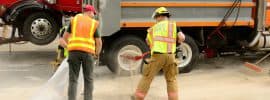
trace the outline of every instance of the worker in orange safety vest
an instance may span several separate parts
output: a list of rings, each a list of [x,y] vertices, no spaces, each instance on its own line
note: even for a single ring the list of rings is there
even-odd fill
[[[68,59],[69,67],[69,77],[68,96],[68,100],[76,100],[77,86],[78,81],[77,83],[81,64],[82,65],[84,80],[84,100],[92,100],[93,98],[92,93],[93,95],[93,77],[94,59],[98,57],[101,51],[102,43],[101,36],[98,32],[97,29],[99,25],[98,21],[94,19],[94,15],[96,14],[96,11],[94,7],[90,5],[86,5],[83,7],[83,11],[84,10],[82,14],[77,14],[71,21],[71,23],[68,28],[66,33],[64,34],[63,38],[60,39],[60,42],[61,46],[67,48],[67,49],[69,53]]]

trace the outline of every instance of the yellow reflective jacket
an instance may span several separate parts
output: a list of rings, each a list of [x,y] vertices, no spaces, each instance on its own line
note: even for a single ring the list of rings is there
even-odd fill
[[[147,40],[147,41],[149,44],[151,49],[151,53],[155,52],[164,53],[175,53],[176,51],[177,32],[177,29],[176,22],[173,22],[168,20],[164,20],[164,21],[159,22],[152,27],[148,29]]]

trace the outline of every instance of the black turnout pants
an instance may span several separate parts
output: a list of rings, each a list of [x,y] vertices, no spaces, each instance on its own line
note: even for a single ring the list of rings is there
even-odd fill
[[[68,59],[69,67],[69,78],[68,95],[68,100],[76,100],[77,90],[77,83],[81,66],[82,65],[84,80],[84,100],[92,100],[93,86],[93,74],[94,60],[92,55],[88,53],[81,51],[71,51],[70,50]]]

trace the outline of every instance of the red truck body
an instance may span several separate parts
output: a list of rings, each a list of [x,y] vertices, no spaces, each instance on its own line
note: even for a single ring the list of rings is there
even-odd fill
[[[0,0],[0,5],[3,5],[7,7],[8,8],[17,2],[21,1],[19,0]]]
[[[80,12],[81,10],[81,2],[83,1],[79,0],[57,0],[57,3],[56,4],[52,4],[52,5],[47,3],[45,0],[38,0],[36,1],[41,2],[45,4],[46,4],[55,10],[59,11],[74,12]],[[23,1],[25,0],[0,0],[0,5],[3,5],[8,8],[15,4],[16,3]]]
[[[81,5],[82,7],[81,2],[83,1],[79,0],[57,0],[57,3],[52,5],[48,4],[50,7],[58,11],[69,12],[81,12],[82,9]],[[45,3],[47,2],[41,1]]]

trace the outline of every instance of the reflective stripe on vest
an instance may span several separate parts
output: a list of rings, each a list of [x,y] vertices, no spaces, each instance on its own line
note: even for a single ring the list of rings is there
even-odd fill
[[[69,54],[67,49],[65,47],[64,50],[64,56],[65,58],[68,57]]]
[[[147,40],[149,44],[150,50],[153,46],[153,30],[154,29],[150,28],[146,31],[148,32],[147,36]]]
[[[151,52],[169,53],[174,53],[176,50],[176,33],[177,35],[176,28],[176,23],[174,22],[167,21],[163,21],[154,25],[152,28],[152,39],[151,38],[151,37],[148,37],[148,40],[152,40],[152,41],[151,45],[152,44]]]
[[[95,54],[95,45],[94,34],[97,28],[98,24],[99,23],[95,20],[81,14],[77,14],[72,21],[72,34],[68,41],[68,50],[70,51],[75,50],[87,52],[93,54]]]
[[[175,48],[173,46],[175,45],[176,47],[176,37],[174,38],[173,34],[174,36],[174,31],[176,35],[176,31],[172,30],[174,29],[173,26],[174,28],[174,23],[170,22],[169,21],[168,28],[168,36],[169,40],[172,40],[172,42],[165,41],[163,42],[167,42],[167,52],[172,53],[173,51],[173,53],[177,51],[175,50],[176,51],[172,50]],[[176,25],[175,28],[176,30]]]
[[[156,36],[155,38],[155,42],[156,41],[166,42],[172,44],[170,43],[175,43],[176,39],[172,38],[164,37],[160,36]]]

